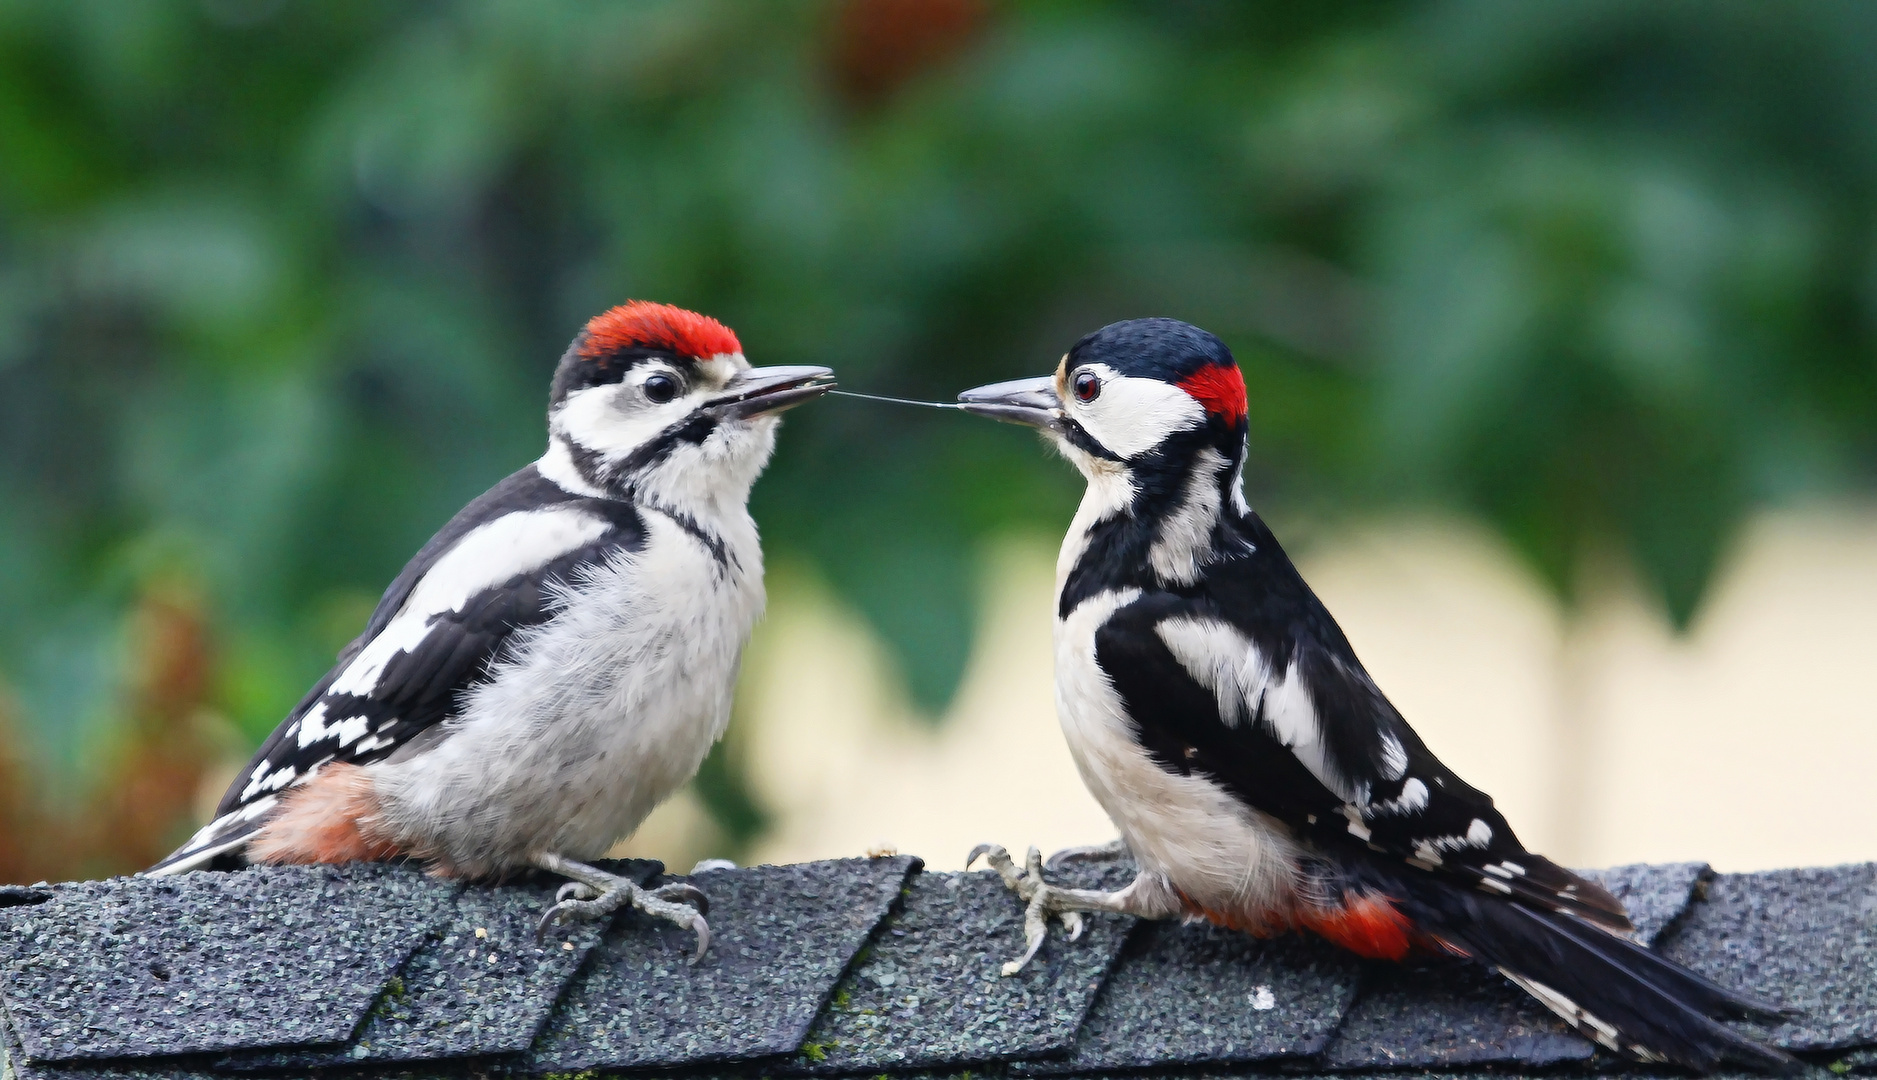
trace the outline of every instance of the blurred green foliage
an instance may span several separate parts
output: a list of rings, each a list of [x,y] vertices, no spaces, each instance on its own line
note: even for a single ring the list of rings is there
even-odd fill
[[[1870,484],[1877,433],[1877,6],[1858,3],[1171,2],[994,4],[968,0],[737,3],[0,0],[0,675],[46,759],[74,763],[122,709],[128,610],[154,581],[185,583],[204,599],[219,650],[207,701],[258,740],[330,661],[405,559],[463,502],[540,452],[547,373],[583,319],[629,296],[679,303],[725,319],[757,363],[830,363],[851,389],[946,398],[968,384],[1046,371],[1074,337],[1115,318],[1164,313],[1206,325],[1233,345],[1251,386],[1253,501],[1310,519],[1430,501],[1484,516],[1567,601],[1587,549],[1625,550],[1677,622],[1687,621],[1738,523],[1756,504]],[[969,649],[976,544],[993,530],[1062,528],[1079,488],[1021,431],[833,398],[792,414],[755,507],[772,558],[808,560],[893,643],[914,696],[935,713],[955,687]],[[710,777],[730,818],[755,814],[718,767]]]

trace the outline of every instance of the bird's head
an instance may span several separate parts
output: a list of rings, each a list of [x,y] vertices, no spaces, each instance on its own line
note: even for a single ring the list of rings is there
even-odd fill
[[[549,413],[550,451],[543,465],[561,479],[614,495],[637,495],[680,506],[743,499],[772,452],[778,413],[831,390],[833,371],[823,367],[751,367],[734,332],[713,318],[668,305],[634,300],[592,318],[562,356],[553,379]]]
[[[1042,429],[1091,481],[1122,475],[1184,475],[1200,460],[1236,466],[1242,462],[1246,432],[1246,394],[1242,376],[1228,348],[1218,337],[1189,324],[1164,317],[1116,322],[1084,337],[1071,348],[1052,375],[979,387],[958,395],[966,412]]]

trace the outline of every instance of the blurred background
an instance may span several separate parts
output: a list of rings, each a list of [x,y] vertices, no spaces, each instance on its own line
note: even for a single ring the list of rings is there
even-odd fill
[[[1226,338],[1251,388],[1250,495],[1324,595],[1383,687],[1450,765],[1497,796],[1527,842],[1573,864],[1702,857],[1728,869],[1877,858],[1870,780],[1877,725],[1877,6],[1859,3],[1636,3],[851,0],[790,4],[0,0],[0,880],[124,873],[150,863],[199,824],[237,767],[353,635],[399,566],[465,501],[541,452],[548,372],[583,319],[630,296],[677,303],[722,317],[758,364],[829,363],[850,389],[946,399],[968,384],[1044,372],[1079,334],[1121,317],[1176,315]],[[626,846],[666,858],[809,859],[892,845],[953,867],[976,840],[1053,846],[1113,835],[1069,767],[1049,700],[1050,567],[1081,482],[1025,432],[956,416],[829,398],[792,414],[754,504],[771,564],[771,613],[750,648],[735,725],[698,780]]]

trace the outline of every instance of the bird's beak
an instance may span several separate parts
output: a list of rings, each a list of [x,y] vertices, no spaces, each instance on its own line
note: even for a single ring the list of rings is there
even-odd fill
[[[1063,415],[1061,400],[1057,392],[1054,375],[996,383],[971,389],[959,394],[958,401],[965,412],[998,420],[1054,431],[1060,427]]]
[[[816,366],[773,366],[750,369],[741,373],[728,383],[723,394],[712,400],[706,409],[720,419],[747,420],[780,412],[822,395],[836,386],[832,369]]]

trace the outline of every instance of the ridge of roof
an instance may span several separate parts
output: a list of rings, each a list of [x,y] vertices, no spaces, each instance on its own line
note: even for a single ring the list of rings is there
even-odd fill
[[[691,879],[655,878],[655,863],[619,866],[642,880],[695,880],[712,899],[713,949],[693,968],[685,936],[625,911],[608,924],[569,929],[535,950],[531,926],[555,886],[543,878],[462,889],[399,865],[281,868],[0,889],[0,1080],[254,1080],[255,1076],[426,1077],[658,1071],[710,1076],[947,1075],[966,1069],[1031,1078],[1131,1073],[1235,1076],[1434,1072],[1456,1076],[1554,1067],[1642,1075],[1596,1050],[1495,975],[1454,962],[1372,966],[1302,938],[1257,940],[1206,926],[1099,917],[1073,946],[1055,925],[1036,965],[1012,979],[997,970],[1021,949],[1022,906],[991,873],[924,873],[916,858],[897,857],[707,871]],[[1631,909],[1640,937],[1706,975],[1805,1011],[1765,1037],[1845,1073],[1877,1072],[1877,864],[1719,875],[1691,863],[1613,868],[1598,875]],[[1052,872],[1065,883],[1109,888],[1130,876],[1125,861]]]

